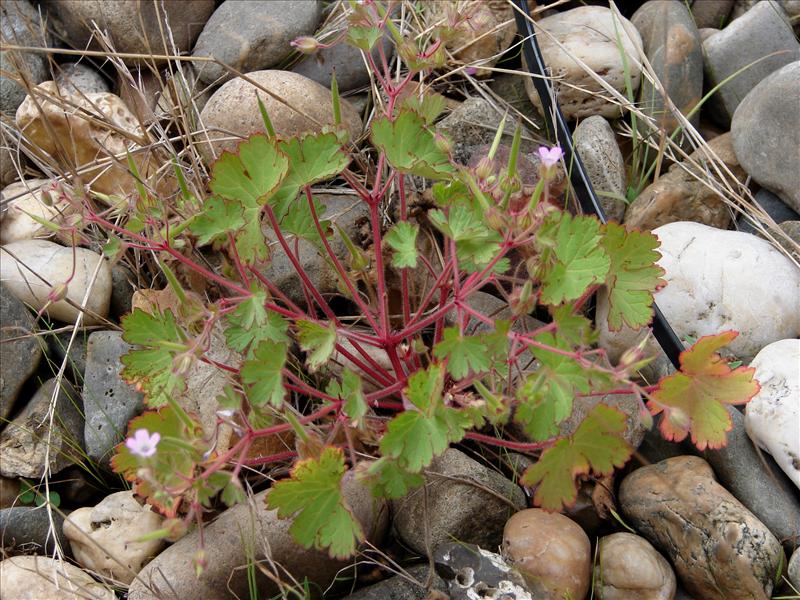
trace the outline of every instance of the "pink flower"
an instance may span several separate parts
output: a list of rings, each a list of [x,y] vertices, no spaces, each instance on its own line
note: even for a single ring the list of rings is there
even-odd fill
[[[154,455],[161,436],[158,432],[154,432],[151,436],[147,429],[137,429],[132,437],[128,438],[125,443],[130,452],[135,455],[143,458],[147,458]]]
[[[548,168],[555,166],[563,156],[563,151],[557,144],[556,146],[549,148],[543,146],[538,149],[538,153],[543,165]]]
[[[473,76],[477,73],[478,69],[473,66],[469,66],[464,69],[465,74],[472,76]]]

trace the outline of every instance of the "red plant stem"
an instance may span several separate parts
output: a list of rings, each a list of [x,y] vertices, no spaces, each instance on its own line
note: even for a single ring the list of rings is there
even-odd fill
[[[235,239],[232,232],[228,232],[228,241],[230,250],[236,267],[244,284],[249,288],[250,286],[250,282],[245,269],[241,262],[235,243]]]
[[[293,451],[287,451],[279,453],[253,459],[243,459],[242,464],[249,467],[253,467],[282,461],[294,458],[298,456],[297,452]]]
[[[380,326],[377,333],[387,346],[387,351],[390,344],[389,339],[389,324],[384,267],[382,253],[382,238],[380,228],[380,219],[378,211],[378,203],[370,203],[370,219],[372,227],[374,253],[376,262],[376,267],[377,289]]]
[[[551,440],[542,442],[531,443],[527,442],[517,442],[500,439],[495,437],[474,432],[467,432],[465,437],[472,440],[481,442],[486,444],[523,452],[530,451],[540,450],[552,445],[555,440]]]

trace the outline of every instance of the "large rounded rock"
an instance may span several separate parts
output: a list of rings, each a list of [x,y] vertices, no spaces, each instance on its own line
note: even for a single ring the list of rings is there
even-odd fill
[[[145,564],[159,553],[166,543],[163,539],[140,539],[159,529],[164,518],[151,510],[149,505],[141,505],[134,497],[132,491],[121,491],[108,496],[94,507],[82,507],[72,512],[64,523],[63,532],[69,540],[76,562],[85,568],[112,581],[130,584]]]
[[[124,194],[135,190],[135,180],[129,173],[125,158],[127,153],[132,153],[149,139],[135,117],[117,95],[105,93],[71,93],[65,88],[58,89],[54,81],[46,81],[35,88],[36,97],[28,96],[16,111],[16,125],[43,160],[58,160],[65,172],[80,171],[84,182],[89,183],[92,190],[106,194]],[[132,154],[141,177],[147,177],[149,173],[149,161],[140,153]]]
[[[800,88],[800,59],[769,75],[750,91],[735,111],[731,126],[733,146],[737,158],[749,175],[761,185],[775,193],[797,212],[800,212],[800,177],[797,167],[800,156],[800,114],[797,101]]]
[[[740,333],[725,350],[746,362],[751,360],[761,348],[774,341],[798,336],[800,332],[800,284],[800,270],[785,256],[766,241],[745,233],[719,230],[697,223],[675,222],[653,230],[661,242],[659,250],[662,256],[658,262],[665,271],[666,286],[655,294],[655,300],[680,339],[697,338],[730,330]],[[605,290],[598,295],[597,318],[600,345],[607,349],[612,360],[616,361],[626,349],[633,347],[648,333],[644,330],[634,331],[624,326],[620,332],[611,332],[607,325],[608,295]],[[653,371],[664,373],[668,368],[666,358],[653,341],[647,352],[660,353]]]
[[[749,365],[756,370],[755,376],[761,387],[760,391],[746,406],[745,424],[748,433],[755,444],[772,455],[778,464],[795,484],[800,488],[800,339],[786,339],[771,343],[761,350]]]
[[[63,515],[58,511],[54,510],[49,514],[46,505],[34,507],[30,506],[15,506],[0,510],[0,543],[6,554],[52,554],[56,549],[55,537],[58,537],[58,544],[65,553],[70,554],[70,544],[61,529],[64,519]]]
[[[197,578],[192,562],[193,554],[201,548],[198,531],[189,534],[162,552],[141,571],[129,590],[129,600],[183,600],[190,598],[209,600],[228,600],[231,596],[248,597],[248,566],[256,561],[266,569],[270,569],[283,581],[288,573],[298,582],[307,578],[311,588],[324,589],[353,561],[333,560],[326,551],[305,549],[296,543],[288,531],[293,521],[277,518],[277,510],[267,510],[265,503],[266,491],[255,495],[251,500],[228,509],[204,528],[204,547],[209,562],[203,573]],[[361,524],[369,542],[376,545],[380,544],[388,524],[388,508],[384,502],[374,498],[370,491],[347,474],[343,482],[343,497]],[[260,598],[270,598],[281,593],[274,582],[255,569],[255,583]]]
[[[514,514],[505,525],[503,534],[502,553],[506,560],[522,574],[535,598],[545,600],[559,600],[566,597],[582,600],[586,596],[591,580],[591,544],[585,532],[573,521],[564,515],[539,509],[527,509]]]
[[[0,433],[0,473],[7,477],[42,478],[47,473],[56,474],[71,464],[80,462],[82,453],[84,421],[80,396],[67,381],[61,381],[56,400],[52,401],[58,383],[57,379],[50,379],[40,388],[18,416]]]
[[[691,12],[697,27],[700,28],[721,28],[730,13],[735,0],[692,0],[691,5]]]
[[[0,420],[6,420],[25,382],[37,370],[42,354],[39,338],[34,335],[34,322],[32,316],[28,310],[5,284],[0,283],[0,354]]]
[[[630,19],[642,36],[644,53],[664,90],[660,92],[648,78],[643,79],[640,92],[640,107],[646,115],[653,118],[656,127],[670,133],[681,124],[668,105],[666,98],[683,114],[687,115],[701,100],[703,89],[703,56],[700,35],[690,12],[685,3],[656,0],[651,0],[643,5]],[[698,110],[689,121],[696,127],[699,122],[700,114]]]
[[[94,93],[109,93],[111,90],[108,81],[96,70],[86,63],[80,62],[73,62],[60,65],[60,69],[55,79],[56,84],[62,89],[66,89],[70,93],[81,93],[85,94]]]
[[[238,77],[224,84],[207,102],[201,113],[201,122],[207,130],[200,138],[200,142],[211,141],[211,147],[206,143],[200,143],[199,148],[207,162],[211,162],[225,150],[234,150],[240,139],[231,139],[231,135],[245,138],[257,133],[264,133],[265,129],[256,94],[263,102],[277,135],[285,138],[309,132],[319,132],[323,126],[332,126],[334,122],[332,96],[330,90],[303,76],[289,71],[266,70],[247,73],[247,77],[270,93],[265,92],[244,79]],[[345,100],[341,100],[342,120],[353,139],[361,133],[361,122],[357,111]]]
[[[592,116],[578,123],[573,134],[575,149],[579,153],[594,188],[598,195],[607,219],[621,222],[625,212],[626,186],[626,175],[624,159],[617,143],[615,134],[607,120],[600,116]]]
[[[673,600],[676,589],[676,580],[675,575],[668,561],[660,554],[643,538],[627,532],[621,532],[602,537],[598,544],[597,560],[594,569],[594,589],[597,597],[603,600]]]
[[[434,460],[426,472],[426,490],[419,488],[412,490],[404,497],[392,502],[393,526],[400,539],[415,551],[424,554],[426,550],[426,528],[431,551],[439,546],[454,540],[487,548],[495,548],[501,543],[503,526],[511,514],[525,507],[525,497],[521,488],[497,472],[484,466],[458,450],[451,448]]]
[[[726,183],[736,189],[738,184],[746,179],[744,171],[739,164],[733,150],[730,133],[714,137],[707,145],[709,152],[703,147],[698,148],[684,162],[671,164],[668,172],[644,189],[628,207],[625,213],[625,223],[628,228],[651,230],[666,224],[678,221],[693,221],[721,229],[727,228],[731,220],[731,210],[725,202],[724,197],[714,189],[723,186],[717,175],[718,167]],[[728,170],[735,178],[727,177]]]
[[[57,31],[73,48],[84,49],[90,43],[93,21],[101,31],[106,32],[115,51],[122,53],[138,54],[171,55],[188,51],[214,9],[214,0],[166,0],[155,3],[144,0],[117,0],[110,2],[103,0],[48,0],[47,6]],[[122,59],[128,64],[134,64],[149,58],[145,57],[139,58],[130,57]],[[101,49],[95,40],[89,48]]]
[[[0,588],[3,593],[3,600],[115,600],[117,596],[111,589],[97,582],[87,573],[65,561],[60,561],[52,558],[39,556],[15,556],[0,562]]]
[[[14,295],[37,310],[44,309],[51,318],[73,323],[80,313],[79,307],[84,307],[83,325],[96,325],[108,315],[111,290],[111,272],[108,263],[101,255],[84,248],[68,248],[46,240],[25,240],[8,244],[0,248],[0,278]],[[48,304],[48,296],[55,286],[63,285],[71,276],[65,298]]]
[[[680,456],[636,470],[622,482],[619,495],[622,511],[630,524],[670,558],[683,585],[694,597],[706,600],[765,600],[770,597],[776,573],[785,560],[780,543],[766,527],[715,480],[712,468],[699,457]]]
[[[16,182],[4,188],[0,194],[0,201],[4,204],[0,222],[0,245],[22,240],[51,237],[54,232],[41,224],[35,217],[57,223],[67,207],[66,203],[52,204],[48,205],[42,200],[43,187],[49,184],[51,180],[41,179],[31,179],[24,181]]]
[[[1,50],[0,55],[0,69],[3,73],[0,77],[0,112],[12,114],[23,101],[27,93],[25,88],[17,82],[24,79],[36,85],[47,78],[47,62],[46,55],[41,53],[11,50]],[[43,28],[38,11],[28,0],[14,0],[0,4],[0,38],[3,44],[25,47],[45,47],[50,45],[49,37]]]
[[[287,2],[226,0],[214,12],[201,32],[193,51],[194,57],[212,57],[244,73],[271,68],[292,52],[290,42],[298,37],[313,35],[321,15],[321,3],[316,0],[308,0]],[[219,83],[230,79],[235,76],[221,65],[213,62],[198,63],[200,80],[208,84]]]
[[[10,128],[4,126],[0,126],[0,186],[6,186],[21,178],[21,174],[24,170],[25,156],[20,150],[19,132]],[[4,209],[0,205],[0,216]]]
[[[576,57],[614,89],[624,94],[626,81],[623,59],[617,45],[617,36],[627,57],[631,84],[634,92],[638,89],[641,72],[640,68],[642,45],[641,36],[631,22],[624,18],[618,19],[609,8],[594,6],[584,6],[555,14],[538,21],[537,26],[547,32],[536,35],[546,65],[554,79],[555,89],[560,107],[567,119],[573,119],[596,115],[612,118],[620,117],[620,106],[605,99],[610,95],[572,57]],[[526,77],[526,88],[533,104],[542,112],[541,101],[536,93],[530,78]]]
[[[753,88],[769,74],[800,58],[800,47],[781,3],[771,0],[759,1],[742,16],[734,20],[722,30],[704,40],[703,45],[706,86],[712,88],[725,82],[712,97],[714,108],[711,113],[720,123],[727,126],[739,105]],[[791,106],[792,94],[783,100]]]
[[[787,571],[787,575],[790,581],[795,588],[800,590],[800,548],[794,551],[789,561]]]
[[[474,600],[480,598],[490,598],[506,600],[534,600],[522,575],[507,563],[502,556],[470,544],[459,542],[452,542],[438,547],[432,556],[438,575],[448,583],[449,600]]]

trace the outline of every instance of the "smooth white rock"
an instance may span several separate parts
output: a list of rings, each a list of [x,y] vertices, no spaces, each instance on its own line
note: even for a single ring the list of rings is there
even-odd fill
[[[58,561],[49,557],[31,555],[21,556],[8,558],[0,562],[0,590],[3,600],[115,600],[116,596],[112,589],[95,581],[90,575],[66,561]]]
[[[626,84],[623,58],[617,45],[618,36],[627,60],[633,91],[638,89],[641,72],[642,40],[638,31],[629,20],[614,15],[610,9],[598,6],[582,6],[546,17],[536,23],[537,39],[546,64],[555,80],[556,91],[562,111],[567,119],[581,118],[594,115],[615,118],[620,116],[620,106],[604,99],[610,95],[573,57],[579,59],[616,90],[624,94]],[[542,112],[541,102],[533,88],[532,79],[525,77],[526,89],[533,104]]]
[[[67,292],[66,297],[81,307],[87,289],[92,286],[84,308],[105,318],[108,314],[112,285],[111,270],[108,263],[101,255],[84,248],[68,248],[46,240],[24,240],[11,243],[0,247],[0,280],[16,297],[36,310],[40,310],[45,306],[52,287],[65,282],[73,272],[73,250],[75,271]],[[80,312],[63,299],[49,305],[46,312],[51,318],[67,322],[74,322]],[[92,325],[100,323],[100,319],[86,311],[83,325]],[[96,269],[98,276],[91,283]],[[40,277],[50,284],[44,283]]]
[[[664,278],[668,284],[654,295],[657,304],[680,339],[690,336],[696,338],[729,330],[739,331],[738,335],[727,348],[729,353],[748,363],[766,345],[778,340],[795,337],[800,335],[800,270],[785,256],[766,241],[751,234],[718,229],[695,222],[674,222],[657,228],[652,232],[659,237],[662,257],[658,262],[666,271]],[[608,297],[604,288],[598,295],[597,318],[600,345],[607,350],[612,361],[617,361],[623,352],[639,343],[650,329],[635,331],[625,327],[619,332],[610,332],[607,325]],[[663,376],[667,368],[666,358],[652,339],[646,350],[660,353],[652,372]]]
[[[54,206],[48,206],[42,200],[42,186],[51,183],[46,179],[30,179],[26,181],[15,182],[5,187],[0,194],[0,198],[5,205],[0,213],[0,245],[22,240],[51,237],[54,232],[46,228],[33,218],[34,216],[47,220],[54,221],[59,216],[59,209]],[[67,207],[63,206],[59,208],[63,211]]]
[[[141,505],[134,499],[132,491],[121,491],[108,496],[93,507],[82,507],[71,513],[64,522],[63,533],[69,540],[76,561],[83,567],[111,580],[129,584],[147,562],[158,554],[165,545],[164,539],[136,541],[160,528],[164,518],[151,510],[149,505]]]
[[[785,339],[770,344],[761,350],[749,365],[756,369],[755,377],[761,386],[759,393],[746,405],[745,420],[745,427],[750,438],[758,446],[770,454],[793,482],[800,488],[800,339]]]

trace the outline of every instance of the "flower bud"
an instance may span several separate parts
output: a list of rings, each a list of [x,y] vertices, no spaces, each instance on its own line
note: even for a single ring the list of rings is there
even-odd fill
[[[500,184],[501,190],[506,193],[514,193],[520,191],[522,187],[522,182],[519,176],[515,175],[511,177],[505,175],[501,177]]]
[[[491,208],[485,215],[487,225],[493,230],[501,233],[507,229],[507,220],[501,211],[496,208]]]
[[[188,353],[180,353],[173,360],[173,365],[172,370],[175,375],[182,376],[186,375],[194,362],[194,358]]]
[[[509,304],[514,314],[518,316],[531,313],[534,309],[536,305],[536,299],[532,292],[533,287],[530,279],[520,288],[515,288],[510,295]]]
[[[195,569],[196,577],[200,577],[204,571],[207,565],[207,558],[206,553],[204,549],[200,549],[194,553],[192,559],[192,563]]]
[[[186,534],[189,529],[183,519],[173,518],[163,520],[163,527],[168,531],[166,539],[171,542],[176,542]]]
[[[441,151],[449,155],[452,153],[452,144],[450,140],[445,136],[437,132],[434,136],[434,143],[437,148]]]
[[[318,51],[320,44],[315,38],[308,36],[302,36],[293,40],[290,44],[293,47],[302,54],[314,54]]]
[[[68,291],[69,287],[68,283],[65,282],[54,285],[53,287],[48,295],[48,302],[54,303],[62,300],[66,298]]]
[[[482,158],[475,169],[475,174],[481,179],[487,180],[495,171],[495,166],[494,161],[487,156]]]

